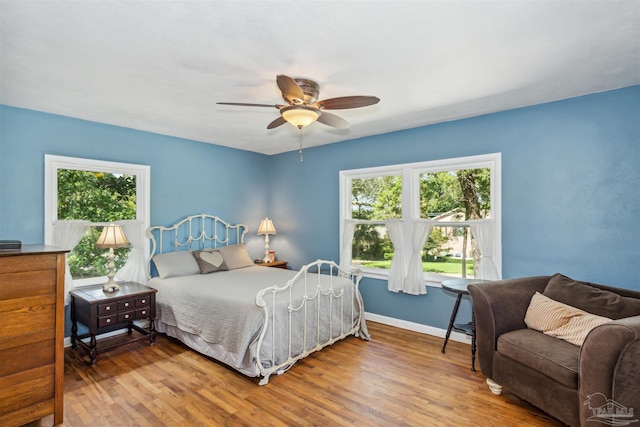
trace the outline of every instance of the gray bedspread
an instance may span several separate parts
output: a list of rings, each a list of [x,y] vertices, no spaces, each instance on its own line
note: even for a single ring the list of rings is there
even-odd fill
[[[175,277],[166,279],[152,278],[148,285],[157,289],[157,313],[156,320],[202,338],[207,343],[224,347],[225,351],[231,354],[232,368],[244,369],[257,362],[257,347],[260,334],[264,324],[264,312],[256,303],[256,294],[262,289],[273,286],[284,287],[298,272],[282,269],[256,266],[209,274]],[[303,282],[298,282],[292,287],[290,304],[289,291],[278,293],[275,299],[275,309],[270,306],[275,296],[269,291],[265,296],[269,312],[269,322],[260,352],[260,360],[264,367],[274,366],[285,361],[289,356],[313,349],[319,339],[333,338],[341,334],[341,329],[350,330],[361,317],[360,336],[369,339],[363,314],[355,303],[353,282],[335,277],[308,273],[306,290]],[[341,304],[338,299],[323,295],[307,302],[306,310],[288,311],[289,306],[297,308],[306,294],[308,299],[316,293],[318,287],[324,292],[328,291],[330,282],[334,294],[345,293],[345,303]],[[291,334],[289,339],[289,320],[291,324]],[[275,330],[271,325],[275,319]]]

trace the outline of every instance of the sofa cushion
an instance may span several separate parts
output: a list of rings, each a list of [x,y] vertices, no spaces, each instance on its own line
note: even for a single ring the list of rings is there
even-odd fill
[[[522,329],[502,334],[497,340],[497,352],[502,355],[540,372],[560,383],[576,390],[578,386],[578,368],[580,347],[531,329]]]
[[[532,298],[525,315],[525,322],[528,327],[542,332],[547,335],[561,339],[575,345],[581,346],[589,332],[597,326],[611,321],[610,318],[594,315],[566,304],[556,301],[536,292]]]
[[[597,288],[586,283],[577,281],[558,273],[552,276],[543,293],[546,296],[552,299],[572,306],[593,314],[614,319],[619,319],[633,316],[640,315],[640,299],[631,297],[623,297],[614,292]]]

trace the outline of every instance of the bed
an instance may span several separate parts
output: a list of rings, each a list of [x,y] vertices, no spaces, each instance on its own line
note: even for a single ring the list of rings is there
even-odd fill
[[[352,335],[368,340],[362,300],[358,287],[362,276],[361,270],[344,271],[332,261],[318,260],[295,271],[256,265],[248,255],[243,241],[249,228],[242,224],[231,224],[214,215],[201,214],[189,216],[170,226],[151,226],[145,232],[152,245],[151,256],[147,263],[148,285],[158,290],[155,326],[157,330],[181,341],[191,348],[225,364],[250,377],[261,377],[259,385],[267,384],[271,375],[284,373],[297,361],[316,351]]]

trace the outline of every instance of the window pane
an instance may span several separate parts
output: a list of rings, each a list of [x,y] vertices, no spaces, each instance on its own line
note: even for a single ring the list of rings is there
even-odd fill
[[[439,221],[462,221],[470,219],[490,218],[491,187],[490,182],[491,172],[490,168],[481,168],[479,169],[468,169],[453,171],[431,172],[420,174],[420,217],[432,219]]]
[[[94,222],[110,222],[118,220],[136,219],[136,176],[89,171],[66,169],[58,169],[58,200],[57,211],[59,220],[86,220]],[[96,248],[95,243],[102,231],[102,227],[91,227],[77,246],[70,252],[68,257],[70,270],[73,278],[76,279],[105,276],[108,272],[106,256],[109,250]],[[114,250],[116,271],[123,266],[131,250],[131,246]]]
[[[423,257],[423,271],[438,274],[455,277],[464,277],[471,278],[475,277],[475,272],[474,268],[475,262],[474,257],[476,253],[476,243],[468,227],[441,227],[435,226],[432,230],[424,248]]]
[[[58,220],[86,220],[96,222],[108,222],[117,220],[136,219],[136,175],[128,175],[105,173],[97,171],[86,171],[66,169],[58,169]]]
[[[371,178],[362,179],[354,178],[352,181],[352,219],[382,220],[402,217],[402,176],[382,176]]]
[[[355,228],[354,236],[352,246],[352,264],[365,267],[388,269],[390,265],[393,254],[393,246],[391,242],[385,226],[380,224],[358,224]]]

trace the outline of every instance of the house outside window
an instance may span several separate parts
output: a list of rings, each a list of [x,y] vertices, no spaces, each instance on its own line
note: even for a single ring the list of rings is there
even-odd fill
[[[45,242],[68,249],[65,288],[67,292],[78,286],[102,283],[107,280],[107,249],[96,249],[95,243],[103,227],[113,223],[121,225],[126,236],[130,243],[129,248],[115,249],[116,279],[143,283],[147,280],[144,271],[145,260],[149,255],[149,246],[144,233],[149,224],[150,176],[149,166],[49,155],[45,155]]]
[[[395,283],[412,281],[406,277],[421,275],[413,279],[436,285],[449,278],[501,277],[500,179],[500,153],[477,156],[344,171],[340,171],[341,267],[360,267],[366,276],[387,279],[395,277]],[[482,235],[480,246],[475,235]],[[480,266],[489,263],[484,266],[484,274],[480,273]],[[397,290],[405,291],[403,286]]]

